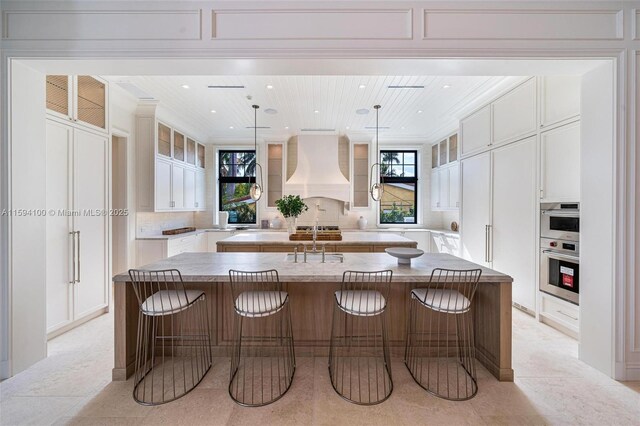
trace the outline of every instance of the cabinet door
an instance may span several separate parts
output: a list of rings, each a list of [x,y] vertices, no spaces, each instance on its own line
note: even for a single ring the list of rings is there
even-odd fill
[[[108,95],[106,83],[92,76],[80,75],[76,77],[75,105],[77,121],[97,129],[106,130],[107,126]]]
[[[463,119],[460,123],[461,149],[461,156],[469,155],[487,149],[491,142],[491,109],[489,104],[483,108],[477,111],[471,115]]]
[[[490,153],[484,153],[461,161],[462,198],[461,221],[461,257],[484,266],[489,266],[487,247],[488,243],[487,236],[487,226],[491,224],[490,220],[491,198],[491,158]]]
[[[541,198],[547,202],[565,201],[578,202],[580,198],[580,122],[575,122],[551,130],[541,134],[541,187],[542,191]]]
[[[492,130],[493,135],[492,144],[496,145],[516,140],[527,134],[536,130],[536,78],[529,80],[501,97],[492,104],[493,111],[492,114],[493,121]]]
[[[171,210],[172,206],[171,191],[172,178],[171,180],[172,163],[160,160],[156,160],[155,192],[155,211],[164,211]]]
[[[492,170],[493,178],[493,207],[492,212],[493,220],[491,250],[490,256],[493,262],[493,268],[513,277],[512,295],[513,301],[535,312],[536,303],[535,260],[537,255],[536,244],[537,237],[536,232],[537,201],[535,192],[536,186],[536,137],[534,136],[513,144],[494,150]]]
[[[72,102],[71,93],[71,78],[66,75],[46,75],[46,104],[47,112],[61,117],[65,119],[72,120],[72,115],[71,106]]]
[[[46,128],[46,208],[55,210],[56,214],[46,216],[46,318],[47,332],[51,332],[71,322],[73,318],[72,302],[73,276],[72,253],[71,217],[59,213],[72,209],[72,149],[73,133],[72,128],[47,119]]]
[[[450,208],[454,209],[458,209],[460,205],[459,193],[460,189],[459,187],[460,179],[460,168],[458,163],[454,163],[449,169],[449,185],[448,189],[449,197],[448,204]]]
[[[432,210],[438,210],[440,203],[440,195],[439,190],[440,192],[439,179],[439,169],[432,169],[430,178],[431,178],[430,184],[431,192],[430,190],[431,206]]]
[[[175,164],[171,164],[171,193],[172,205],[173,209],[186,209],[185,198],[185,168]]]
[[[192,169],[184,169],[184,192],[183,196],[184,202],[184,208],[188,210],[192,210],[196,209],[196,171]]]
[[[78,250],[78,275],[79,281],[75,286],[74,319],[78,319],[108,305],[108,285],[109,281],[108,272],[108,215],[94,213],[108,210],[108,174],[107,165],[109,141],[107,136],[94,134],[83,130],[74,129],[74,209],[82,213],[74,218],[74,230],[80,232],[77,236]]]
[[[205,171],[197,171],[196,174],[196,181],[195,185],[196,201],[195,199],[196,204],[195,207],[199,210],[206,210],[206,175]]]
[[[554,124],[567,119],[580,115],[580,101],[581,77],[577,76],[546,76],[540,78],[541,86],[541,123],[543,127]]]
[[[439,188],[439,202],[438,207],[441,209],[449,209],[449,185],[450,183],[449,178],[450,168],[448,167],[438,171],[439,176],[438,180]]]

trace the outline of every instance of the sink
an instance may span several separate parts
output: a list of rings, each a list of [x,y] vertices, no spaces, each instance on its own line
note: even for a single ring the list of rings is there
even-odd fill
[[[325,253],[325,263],[344,263],[344,255],[341,253]],[[307,253],[307,263],[322,263],[322,253]],[[288,253],[285,258],[285,261],[293,263],[295,258],[295,253]],[[304,263],[304,253],[298,253],[297,258],[297,263]]]

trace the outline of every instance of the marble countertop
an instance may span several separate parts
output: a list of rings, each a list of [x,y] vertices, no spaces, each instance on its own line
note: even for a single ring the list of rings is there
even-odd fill
[[[262,234],[285,234],[287,229],[267,229],[253,228],[246,230],[237,230],[234,228],[221,229],[217,228],[203,228],[195,231],[181,234],[171,235],[154,234],[146,235],[141,235],[135,238],[138,240],[167,240],[181,238],[200,234],[206,232],[227,232],[235,235],[239,233]],[[355,233],[378,233],[389,234],[407,232],[431,232],[457,236],[460,234],[451,230],[432,228],[368,228],[363,230],[357,229],[341,229],[343,235]]]
[[[186,282],[227,282],[229,269],[252,271],[270,269],[277,269],[282,282],[341,282],[344,270],[371,271],[389,269],[393,271],[393,282],[425,282],[434,268],[463,269],[482,269],[481,282],[513,282],[512,277],[451,255],[442,253],[426,254],[413,260],[410,266],[397,264],[397,259],[385,253],[344,253],[344,263],[295,263],[285,260],[287,255],[283,253],[184,253],[146,265],[141,268],[154,270],[165,269],[178,269]],[[129,274],[119,274],[112,279],[116,282],[129,281]]]
[[[350,244],[364,244],[368,245],[378,243],[410,243],[414,240],[392,233],[356,232],[346,232],[342,234],[342,241],[318,241],[317,244],[329,244],[333,245]],[[313,242],[309,241],[290,241],[287,233],[253,233],[241,232],[220,241],[217,244],[253,244],[258,245],[263,244],[267,244],[271,245],[276,244],[288,245],[309,244]]]

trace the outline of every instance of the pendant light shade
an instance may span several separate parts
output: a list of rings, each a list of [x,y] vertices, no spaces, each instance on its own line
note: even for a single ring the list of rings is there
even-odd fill
[[[379,132],[379,109],[382,107],[379,105],[375,105],[374,108],[376,111],[376,150],[375,148],[376,161],[371,168],[371,182],[370,193],[371,197],[374,201],[378,201],[381,199],[384,192],[384,185],[383,181],[377,181],[381,178],[380,174],[379,151],[378,130]]]
[[[251,105],[254,109],[254,140],[255,162],[255,174],[256,178],[255,182],[251,185],[250,190],[250,196],[255,202],[261,198],[263,192],[262,183],[262,166],[258,163],[257,148],[257,111],[260,107],[257,105]],[[258,180],[258,175],[260,179]]]

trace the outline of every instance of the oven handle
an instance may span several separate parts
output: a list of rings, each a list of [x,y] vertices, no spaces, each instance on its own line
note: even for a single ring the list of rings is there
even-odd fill
[[[579,261],[579,256],[575,256],[564,254],[559,253],[552,250],[543,250],[543,254],[548,254],[550,258],[551,257],[555,257],[566,260],[573,261]]]
[[[542,210],[542,214],[544,215],[555,216],[572,217],[579,218],[579,210],[574,210],[570,211],[564,210]]]

